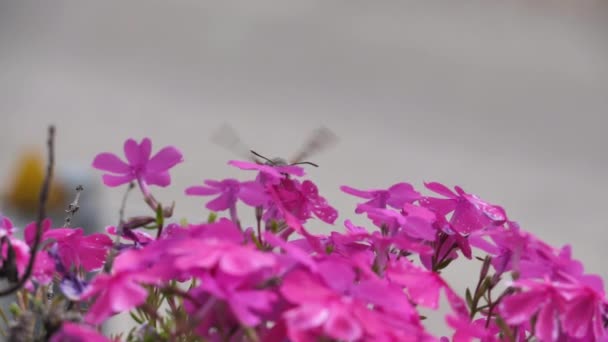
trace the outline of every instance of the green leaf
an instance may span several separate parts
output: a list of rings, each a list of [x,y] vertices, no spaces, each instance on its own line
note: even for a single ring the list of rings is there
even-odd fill
[[[441,270],[447,267],[454,259],[446,259],[444,260],[436,266],[436,271]]]
[[[207,220],[208,223],[214,223],[217,219],[218,216],[217,213],[213,212],[210,212]]]
[[[139,317],[133,312],[132,311],[128,313],[130,314],[130,315],[133,320],[139,324],[143,324],[143,319]]]
[[[471,292],[469,288],[467,288],[465,293],[465,297],[467,304],[472,311],[473,309],[473,300]]]
[[[156,210],[156,223],[158,227],[162,227],[164,224],[164,215],[162,207],[159,203]]]
[[[19,306],[15,303],[11,303],[9,306],[9,311],[13,316],[15,318],[21,314],[21,310]]]
[[[277,233],[279,229],[279,227],[278,223],[274,220],[272,220],[270,224],[270,229],[272,233]]]
[[[495,319],[495,320],[497,324],[501,329],[501,331],[508,339],[508,341],[515,341],[515,339],[512,332],[510,328],[507,324],[501,317],[497,316]]]

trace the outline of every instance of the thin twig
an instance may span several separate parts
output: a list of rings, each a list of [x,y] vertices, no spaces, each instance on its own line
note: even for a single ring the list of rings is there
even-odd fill
[[[80,208],[78,204],[80,196],[84,188],[82,185],[78,185],[75,190],[76,190],[76,195],[74,201],[68,205],[68,209],[66,211],[67,215],[65,219],[64,226],[66,228],[70,227],[73,218],[76,213],[79,209]]]
[[[113,243],[113,248],[109,252],[106,258],[105,264],[103,269],[105,273],[110,273],[114,259],[118,253],[118,250],[120,243],[121,236],[123,235],[123,228],[125,223],[124,219],[125,213],[125,209],[129,193],[135,186],[134,182],[130,182],[127,189],[124,194],[122,199],[121,206],[119,210],[119,222],[116,228],[116,235],[115,239]]]
[[[4,290],[0,291],[0,297],[12,294],[21,288],[29,279],[32,273],[36,257],[42,238],[42,224],[46,214],[46,207],[50,185],[53,173],[54,161],[54,146],[55,128],[52,124],[48,129],[48,141],[47,139],[48,157],[47,168],[45,178],[40,192],[38,216],[36,224],[36,235],[32,246],[29,260],[23,276],[18,282]]]
[[[123,227],[125,222],[124,220],[126,204],[130,191],[136,186],[133,182],[130,182],[126,191],[122,199],[121,206],[119,212],[119,222],[117,228],[117,236],[121,236],[123,232]]]

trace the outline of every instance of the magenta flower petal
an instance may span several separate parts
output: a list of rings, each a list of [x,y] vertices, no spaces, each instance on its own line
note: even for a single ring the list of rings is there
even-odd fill
[[[358,322],[349,313],[344,310],[333,309],[331,312],[324,327],[325,332],[330,336],[336,339],[346,341],[355,341],[361,338],[363,330]]]
[[[458,196],[454,192],[444,185],[440,183],[436,182],[432,182],[426,183],[427,182],[424,183],[425,187],[434,192],[442,195],[449,198],[455,198]]]
[[[183,159],[181,152],[174,147],[169,146],[162,149],[153,157],[149,160],[146,167],[148,172],[158,173],[166,171],[184,160]]]
[[[167,186],[171,183],[171,179],[170,175],[168,171],[164,171],[166,172],[154,173],[146,173],[145,177],[144,178],[148,184],[155,185],[162,187],[166,187]]]
[[[374,193],[370,191],[361,190],[357,189],[347,186],[340,186],[340,190],[341,190],[346,193],[357,197],[369,199],[374,197]]]
[[[276,236],[269,232],[264,232],[264,239],[272,246],[281,248],[288,255],[296,261],[307,267],[311,270],[315,272],[317,271],[317,264],[311,256],[303,250],[294,244],[286,241]]]
[[[103,182],[104,184],[110,187],[115,187],[124,184],[128,183],[136,178],[132,175],[131,174],[121,175],[115,175],[105,174],[102,176]]]
[[[268,199],[263,186],[258,182],[252,181],[244,182],[240,184],[239,198],[248,205],[253,206],[258,206],[264,204]]]
[[[104,184],[111,187],[115,187],[129,182],[136,179],[140,182],[146,183],[139,185],[145,188],[146,184],[164,187],[170,184],[171,180],[168,170],[178,163],[182,161],[181,153],[175,148],[171,146],[161,149],[151,160],[150,157],[152,145],[150,139],[144,138],[139,145],[135,140],[131,139],[126,140],[124,144],[124,150],[128,163],[125,163],[116,156],[109,153],[101,153],[93,160],[93,167],[110,173],[102,175]],[[147,190],[143,190],[145,194]]]
[[[406,203],[411,203],[417,200],[421,197],[420,193],[414,189],[412,185],[408,183],[399,183],[392,186],[388,189],[390,196],[386,203],[393,208],[401,208]]]
[[[67,321],[64,321],[61,326],[61,329],[51,336],[50,342],[111,342],[111,340],[105,337],[94,329],[85,325],[81,325]]]
[[[352,267],[344,262],[340,262],[334,258],[320,262],[318,265],[319,273],[325,282],[327,286],[339,292],[345,292],[350,289],[355,279],[355,273]]]
[[[151,155],[152,145],[151,141],[149,138],[145,138],[141,140],[143,141],[139,144],[141,160],[143,161],[147,161],[149,160]]]
[[[280,172],[275,168],[271,166],[266,165],[262,165],[255,163],[243,161],[230,160],[228,164],[244,170],[253,170],[263,172],[275,178],[281,178],[282,176]]]
[[[293,175],[299,177],[301,177],[305,175],[304,169],[301,167],[294,165],[286,165],[282,166],[273,166],[276,168],[282,173],[287,174]]]
[[[557,341],[559,334],[559,326],[556,308],[554,305],[549,303],[547,306],[541,309],[537,318],[535,328],[536,332],[535,335],[542,341]]]
[[[46,251],[38,253],[36,257],[33,273],[32,275],[38,284],[47,285],[53,280],[53,276],[55,272],[55,261],[50,257]]]
[[[515,294],[504,298],[500,305],[500,310],[508,323],[516,325],[527,321],[538,311],[540,307],[546,303],[548,298],[535,291],[529,291]]]
[[[120,312],[128,310],[136,306],[141,303],[143,298],[144,300],[147,296],[147,291],[139,285],[132,282],[124,282],[119,286],[115,286],[114,290],[116,290],[112,292],[112,301],[111,308],[116,312]]]
[[[225,192],[213,200],[207,203],[206,207],[210,210],[215,211],[220,211],[229,209],[230,207],[236,203],[236,200],[232,194],[227,192]]]
[[[286,311],[284,315],[289,322],[290,327],[296,330],[307,330],[318,327],[324,324],[329,317],[330,311],[322,305],[311,303]]]
[[[125,174],[130,172],[130,168],[128,164],[119,159],[115,154],[109,153],[101,153],[96,156],[93,162],[93,167],[101,170],[119,174]]]
[[[240,322],[248,326],[254,326],[260,324],[260,318],[258,314],[254,313],[254,311],[265,312],[270,312],[272,303],[276,300],[276,295],[269,291],[245,290],[239,290],[229,299],[230,307],[233,312]]]
[[[200,196],[206,196],[213,195],[217,194],[221,192],[221,189],[202,186],[191,186],[185,190],[185,194],[187,195]]]
[[[147,290],[135,283],[136,279],[131,272],[122,272],[114,275],[98,274],[81,298],[86,299],[92,297],[96,297],[84,319],[89,323],[97,325],[102,323],[113,314],[129,310],[144,303],[148,295]]]
[[[127,159],[130,165],[136,165],[140,164],[144,162],[141,157],[139,144],[133,139],[129,139],[125,141],[124,146],[124,152]],[[142,145],[145,140],[149,140],[145,137],[142,143]]]
[[[352,288],[352,294],[357,298],[381,307],[385,310],[402,313],[408,317],[411,317],[418,314],[411,304],[408,298],[399,286],[375,279],[361,281]]]
[[[82,265],[86,271],[92,271],[102,267],[106,259],[109,248],[112,246],[112,240],[105,234],[96,233],[83,237],[78,244],[79,258]]]
[[[276,263],[274,256],[271,254],[260,252],[243,247],[241,248],[236,248],[223,256],[219,262],[219,268],[226,273],[233,275],[245,275],[261,269],[274,266]]]
[[[290,302],[306,304],[312,302],[322,302],[333,296],[335,294],[326,287],[321,284],[322,283],[313,277],[315,276],[303,271],[299,270],[290,273],[286,276],[280,290],[282,295]],[[303,289],[307,289],[304,292]]]
[[[27,245],[32,246],[33,243],[36,235],[36,222],[33,222],[29,224],[24,228],[24,239],[27,244]],[[51,227],[52,223],[50,219],[45,219],[42,223],[42,234],[44,235]]]
[[[70,228],[55,228],[57,229],[48,230],[44,232],[43,237],[45,240],[48,239],[53,239],[59,242],[69,237],[78,235],[79,237],[82,236],[82,229],[78,228],[74,229]]]

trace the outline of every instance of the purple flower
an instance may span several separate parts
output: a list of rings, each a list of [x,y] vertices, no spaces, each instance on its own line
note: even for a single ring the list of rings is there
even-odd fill
[[[420,198],[420,193],[414,190],[413,186],[408,183],[397,183],[389,188],[388,190],[379,189],[369,190],[360,190],[347,186],[341,186],[340,189],[344,192],[360,198],[368,199],[370,200],[364,203],[364,204],[371,207],[384,209],[388,206],[397,209],[401,209],[405,203],[412,203]],[[364,211],[357,206],[356,213],[360,213]]]
[[[205,180],[206,186],[192,186],[186,189],[185,193],[188,195],[201,196],[219,195],[214,199],[207,203],[206,207],[210,210],[215,211],[221,211],[234,208],[239,199],[249,206],[258,206],[264,204],[268,199],[263,186],[258,182],[254,181],[240,182],[235,179],[226,179],[221,181]]]
[[[134,139],[128,139],[124,144],[124,152],[127,159],[126,163],[113,153],[101,153],[96,156],[93,162],[92,166],[97,169],[109,172],[102,176],[104,184],[111,187],[115,187],[129,182],[135,180],[151,185],[157,185],[163,187],[169,186],[171,180],[168,170],[177,164],[183,161],[182,155],[180,151],[172,146],[165,147],[151,157],[151,140],[145,137],[139,144]]]

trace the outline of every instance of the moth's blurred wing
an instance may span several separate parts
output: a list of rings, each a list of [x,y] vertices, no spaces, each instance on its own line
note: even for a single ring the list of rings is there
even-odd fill
[[[216,144],[230,151],[241,158],[255,162],[259,162],[252,154],[247,146],[240,139],[238,134],[234,128],[230,125],[225,123],[220,126],[212,136],[211,141]]]
[[[305,161],[312,155],[321,151],[337,143],[338,139],[336,135],[329,129],[323,126],[316,129],[304,145],[291,161],[291,163],[296,163]]]

